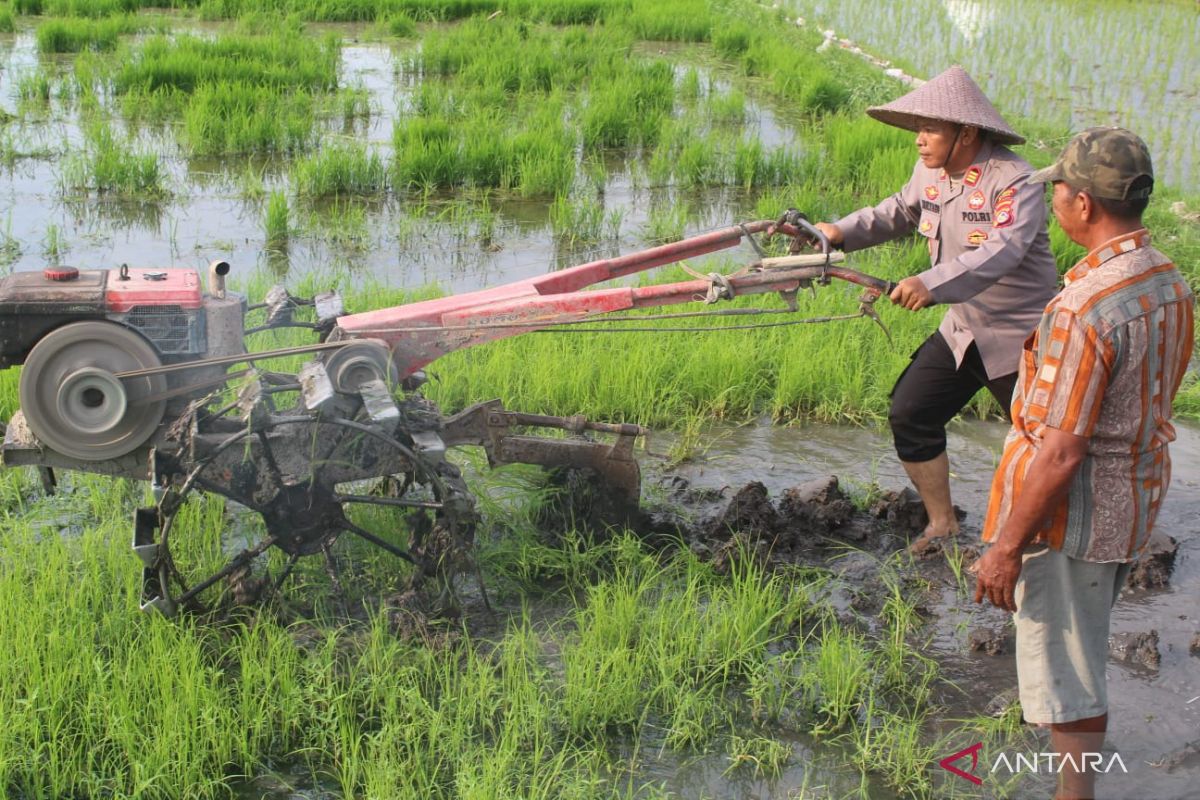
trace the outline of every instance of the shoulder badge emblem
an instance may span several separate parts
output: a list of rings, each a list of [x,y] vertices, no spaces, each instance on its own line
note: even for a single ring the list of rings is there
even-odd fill
[[[973,229],[967,236],[967,243],[973,246],[979,246],[988,239],[988,234],[984,231],[980,229]]]
[[[975,187],[979,182],[983,171],[978,167],[971,167],[964,176],[964,184],[969,187]]]
[[[983,208],[986,203],[986,199],[982,191],[976,190],[968,197],[968,207],[972,210],[979,210]]]
[[[1014,207],[1016,190],[1014,187],[1009,187],[998,194],[993,207],[993,228],[1005,227],[1012,224],[1015,220],[1015,211]]]
[[[940,191],[937,186],[932,184],[926,186],[924,192],[927,198],[932,201],[937,200],[940,195]]]

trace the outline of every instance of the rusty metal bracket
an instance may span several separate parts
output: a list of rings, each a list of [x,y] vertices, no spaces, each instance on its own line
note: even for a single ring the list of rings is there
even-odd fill
[[[639,425],[596,423],[578,415],[567,417],[531,414],[507,411],[499,399],[472,406],[447,419],[440,434],[447,446],[474,445],[483,447],[492,466],[515,463],[594,470],[611,488],[624,495],[625,500],[636,502],[640,494],[640,469],[632,451],[637,438],[649,432]],[[526,427],[556,428],[574,434],[567,438],[554,438],[518,433],[513,429]],[[615,440],[608,442],[584,438],[588,432],[615,434]]]

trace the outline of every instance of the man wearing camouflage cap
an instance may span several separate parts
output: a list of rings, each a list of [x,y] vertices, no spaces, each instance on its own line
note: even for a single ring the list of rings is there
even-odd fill
[[[976,603],[984,598],[1015,615],[1017,677],[1025,720],[1051,726],[1052,750],[1064,755],[1058,798],[1093,798],[1094,773],[1083,754],[1100,752],[1107,724],[1106,666],[1110,612],[1134,558],[1144,549],[1169,482],[1172,403],[1193,350],[1194,295],[1169,259],[1153,247],[1141,219],[1154,185],[1149,150],[1136,135],[1118,128],[1093,128],[1076,135],[1053,165],[1032,175],[1030,183],[1053,183],[1052,208],[1065,234],[1090,252],[1064,276],[1065,287],[1048,304],[1037,328],[1024,346],[1012,411],[1013,422],[993,484],[982,537],[992,545],[972,569],[977,575]]]
[[[1007,414],[1015,382],[1021,343],[1032,330],[1055,289],[1057,275],[1046,228],[1046,206],[1039,190],[1025,183],[1033,168],[1005,146],[1025,141],[1005,121],[966,72],[957,65],[892,103],[868,109],[868,114],[885,123],[915,132],[919,159],[906,186],[877,206],[864,208],[836,222],[817,224],[831,242],[849,252],[916,233],[927,243],[932,267],[900,282],[890,297],[895,304],[914,311],[936,304],[949,305],[938,330],[923,343],[893,387],[889,419],[898,456],[924,503],[930,523],[912,546],[915,553],[959,529],[950,494],[945,425],[985,386]]]

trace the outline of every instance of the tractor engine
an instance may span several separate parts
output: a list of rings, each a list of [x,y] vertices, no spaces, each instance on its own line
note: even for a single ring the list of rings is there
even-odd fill
[[[245,300],[224,290],[229,264],[219,260],[210,267],[211,292],[204,294],[196,269],[157,269],[79,270],[73,267],[52,267],[39,272],[20,272],[0,279],[0,367],[24,365],[19,393],[26,423],[39,440],[61,454],[85,461],[101,461],[126,455],[146,442],[159,426],[168,410],[192,399],[181,387],[213,380],[226,370],[220,367],[125,379],[114,377],[119,373],[244,352],[243,327]]]

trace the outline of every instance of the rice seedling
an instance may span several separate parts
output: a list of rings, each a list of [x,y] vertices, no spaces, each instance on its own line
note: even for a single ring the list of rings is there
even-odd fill
[[[37,105],[43,105],[48,104],[52,93],[53,80],[51,75],[43,68],[21,75],[17,82],[17,95],[22,104]]]
[[[46,227],[42,241],[42,254],[48,264],[56,264],[60,262],[63,255],[68,248],[61,229],[57,224],[51,223]]]
[[[125,143],[119,142],[108,125],[104,123],[94,123],[86,130],[86,144],[84,152],[71,155],[63,166],[62,182],[65,189],[97,192],[101,194],[139,195],[158,196],[165,192],[164,175],[157,156],[152,153],[139,153],[131,151]]]
[[[701,0],[678,0],[670,3],[635,3],[628,13],[621,15],[620,19],[638,38],[655,41],[674,41],[695,42],[708,41],[713,25],[713,15],[708,3]]]
[[[15,30],[15,16],[13,8],[9,4],[0,5],[0,32],[5,33],[13,33]]]
[[[596,242],[605,236],[606,217],[603,205],[595,197],[575,197],[561,195],[556,197],[550,208],[550,221],[557,238],[568,245]]]
[[[713,124],[735,124],[739,125],[745,121],[747,99],[744,93],[737,89],[733,89],[727,92],[711,94],[707,99],[706,106],[706,114]]]
[[[287,197],[283,192],[273,191],[267,199],[264,226],[266,242],[268,247],[275,249],[286,246],[290,232],[290,215]]]
[[[199,86],[188,100],[183,116],[183,137],[194,154],[239,154],[303,150],[314,141],[311,96],[304,92],[281,94],[272,88],[245,83],[216,83]]]
[[[387,170],[378,154],[357,143],[348,142],[334,144],[296,162],[293,171],[293,177],[296,193],[301,196],[317,198],[378,195],[387,189]]]
[[[416,35],[417,31],[416,24],[412,17],[407,14],[402,12],[386,17],[381,25],[388,35],[399,38],[410,38]]]
[[[8,269],[20,258],[23,251],[21,243],[12,233],[12,213],[11,208],[6,218],[4,229],[0,233],[0,265]]]
[[[727,751],[729,764],[724,774],[729,775],[735,772],[749,770],[756,776],[777,777],[792,756],[792,748],[778,740],[761,736],[745,737],[736,734],[730,737]]]
[[[98,19],[91,19],[74,17],[51,19],[39,25],[36,30],[36,40],[39,51],[45,53],[57,53],[78,52],[85,49],[100,50],[112,50],[116,48],[120,36],[136,32],[139,28],[139,21],[132,14]]]

